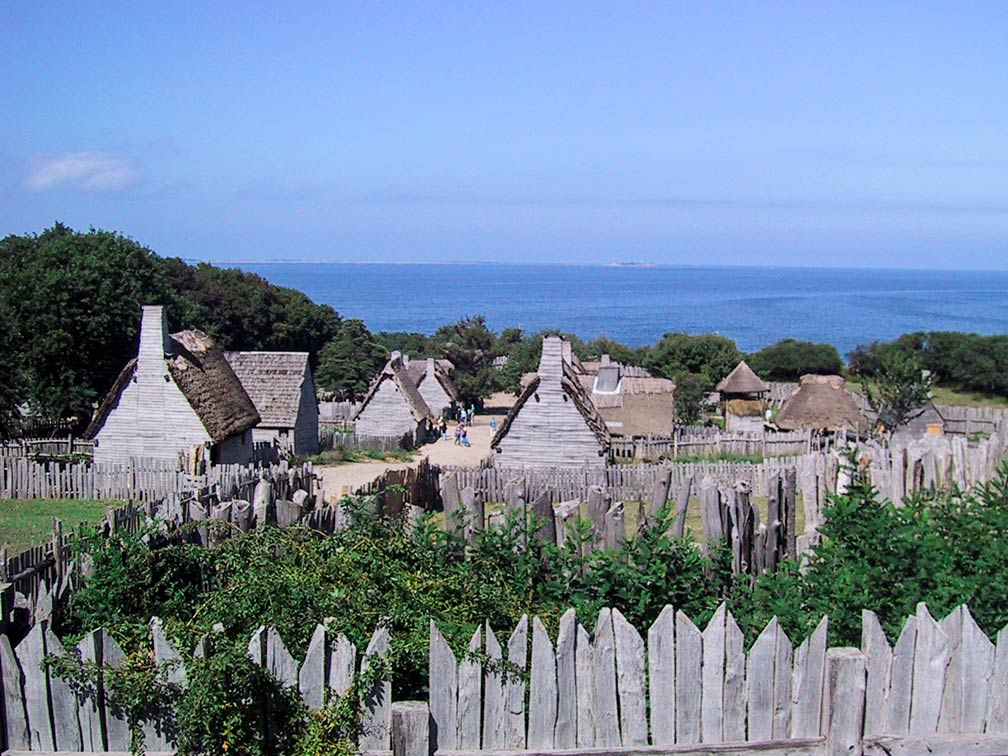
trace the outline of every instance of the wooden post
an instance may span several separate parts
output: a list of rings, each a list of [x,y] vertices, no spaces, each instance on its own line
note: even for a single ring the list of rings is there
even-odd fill
[[[866,665],[864,655],[857,648],[830,648],[826,656],[826,701],[823,726],[826,733],[826,756],[861,756],[863,750],[862,737],[866,688]]]
[[[428,707],[426,703],[415,701],[393,703],[391,709],[391,743],[393,756],[430,756],[430,735]]]

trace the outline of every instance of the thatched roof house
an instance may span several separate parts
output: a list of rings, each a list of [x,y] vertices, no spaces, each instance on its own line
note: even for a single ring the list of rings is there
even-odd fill
[[[232,369],[251,399],[262,420],[253,431],[253,440],[257,443],[277,443],[281,449],[295,454],[308,455],[317,453],[319,409],[307,352],[229,352],[225,355]]]
[[[460,398],[459,393],[451,379],[450,372],[453,366],[450,361],[431,358],[423,360],[410,360],[408,356],[403,356],[403,362],[406,372],[426,403],[431,413],[439,418],[445,410],[450,410]]]
[[[610,360],[608,355],[603,355],[601,362],[589,362],[581,363],[585,372],[579,376],[581,383],[605,421],[611,435],[625,437],[667,437],[673,434],[675,426],[675,383],[668,379],[652,377],[643,367],[627,366]]]
[[[96,412],[85,434],[95,440],[95,462],[126,462],[136,458],[175,460],[180,453],[203,447],[206,458],[215,463],[250,462],[253,452],[251,429],[259,423],[260,417],[253,403],[221,352],[206,334],[195,330],[183,331],[169,336],[163,306],[145,306],[143,310],[138,357],[127,363]]]
[[[413,445],[424,441],[426,420],[432,417],[432,412],[407,371],[400,354],[394,351],[392,357],[373,381],[353,418],[356,432],[360,435],[385,438],[401,438],[410,435]]]
[[[543,339],[542,355],[538,371],[524,386],[522,393],[491,440],[495,466],[518,468],[604,467],[608,458],[610,435],[606,423],[581,383],[569,357],[565,357],[564,343],[560,337],[548,336]]]
[[[770,388],[743,360],[724,378],[716,385],[716,391],[719,393],[726,431],[763,431],[765,415],[768,406],[767,399]]]
[[[844,379],[840,376],[805,375],[801,377],[798,390],[786,401],[775,419],[778,427],[785,430],[823,430],[834,431],[844,429],[865,429],[867,424],[852,396],[844,387]]]

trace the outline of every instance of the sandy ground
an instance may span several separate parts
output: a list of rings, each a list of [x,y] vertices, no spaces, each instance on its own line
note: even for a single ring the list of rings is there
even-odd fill
[[[448,437],[425,445],[418,450],[413,463],[391,462],[364,462],[327,466],[316,466],[316,471],[322,474],[327,501],[334,501],[350,489],[355,489],[373,480],[389,469],[404,469],[426,457],[433,464],[443,465],[476,466],[491,453],[489,444],[493,434],[490,423],[493,419],[499,425],[516,399],[512,394],[494,394],[486,403],[484,411],[476,415],[472,425],[467,431],[470,447],[459,446],[454,443],[454,423],[449,424]]]

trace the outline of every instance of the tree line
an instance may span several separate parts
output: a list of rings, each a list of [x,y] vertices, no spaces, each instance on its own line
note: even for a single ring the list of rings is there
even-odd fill
[[[519,392],[521,376],[537,368],[543,335],[563,335],[581,360],[598,360],[602,354],[677,382],[677,415],[685,422],[695,422],[704,396],[743,358],[765,380],[792,381],[807,373],[851,373],[871,381],[890,375],[929,371],[934,384],[997,396],[1008,396],[1008,337],[941,332],[907,334],[891,342],[860,345],[849,354],[849,367],[833,345],[789,339],[745,355],[730,338],[717,334],[666,333],[654,346],[630,347],[603,336],[588,340],[555,331],[528,333],[517,327],[494,333],[481,315],[463,318],[430,334],[407,332],[371,332],[361,319],[344,319],[330,306],[317,304],[298,290],[274,285],[256,274],[159,256],[147,247],[118,233],[92,229],[81,233],[59,223],[37,235],[9,236],[0,241],[0,357],[0,435],[11,435],[22,412],[47,422],[70,421],[78,430],[88,423],[92,409],[135,353],[142,304],[165,304],[171,329],[198,328],[211,335],[222,349],[309,351],[319,390],[338,399],[358,400],[394,349],[418,359],[430,356],[449,359],[454,365],[453,378],[465,403],[479,405],[495,391]],[[507,358],[503,368],[494,365],[497,358]]]

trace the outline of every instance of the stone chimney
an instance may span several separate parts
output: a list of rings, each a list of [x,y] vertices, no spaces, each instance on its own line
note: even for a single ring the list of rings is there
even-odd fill
[[[542,346],[542,353],[538,371],[541,382],[554,382],[559,383],[563,372],[564,346],[565,342],[558,336],[544,336]]]
[[[154,372],[163,373],[165,369],[165,357],[173,352],[169,336],[167,321],[163,306],[143,306],[138,354],[138,372]]]

